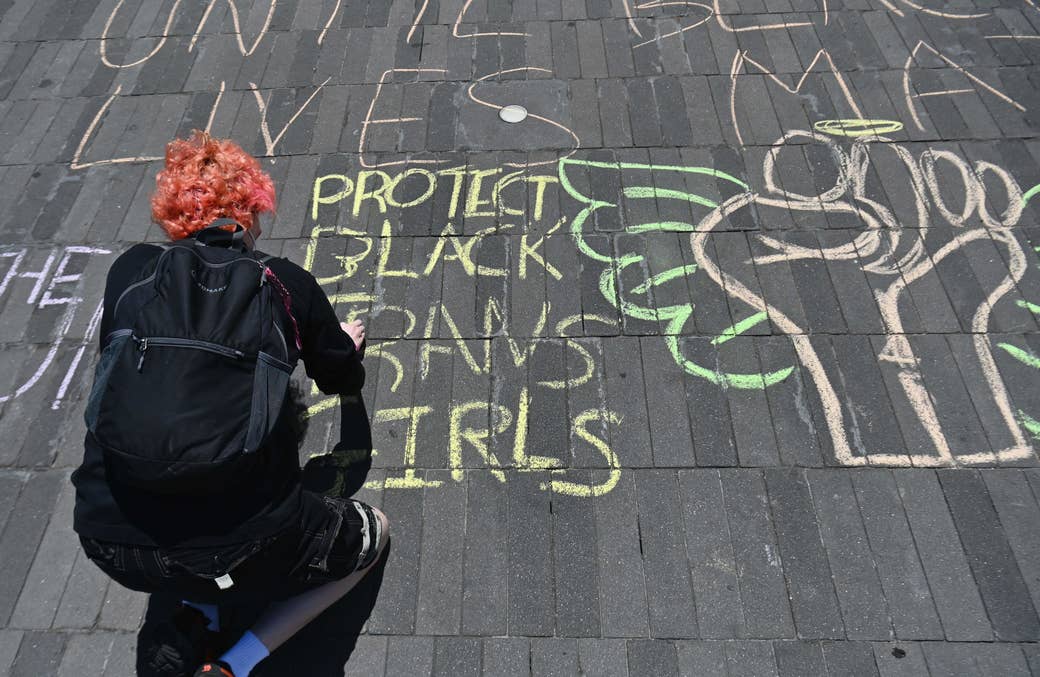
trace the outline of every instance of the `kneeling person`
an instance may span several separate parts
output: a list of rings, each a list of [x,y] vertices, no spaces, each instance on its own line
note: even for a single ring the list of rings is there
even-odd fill
[[[388,542],[388,522],[381,512],[358,501],[319,496],[302,488],[297,417],[288,379],[298,359],[325,394],[357,394],[364,382],[362,362],[365,330],[360,321],[341,324],[314,276],[286,259],[268,256],[255,249],[260,213],[274,211],[274,185],[257,161],[235,144],[196,132],[191,139],[170,142],[152,201],[153,216],[173,242],[163,246],[136,244],[115,260],[108,274],[101,325],[101,354],[87,407],[84,461],[71,478],[76,488],[74,527],[88,556],[115,581],[135,591],[171,594],[186,601],[171,623],[142,631],[137,663],[141,674],[247,676],[256,664],[348,591],[369,571]],[[258,621],[218,658],[202,665],[204,645],[219,627],[218,604],[271,602]]]

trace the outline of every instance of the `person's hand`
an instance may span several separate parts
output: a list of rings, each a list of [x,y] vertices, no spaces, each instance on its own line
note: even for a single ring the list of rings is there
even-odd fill
[[[341,322],[341,329],[350,336],[354,343],[357,350],[360,352],[363,347],[365,339],[365,327],[361,320],[355,319],[349,323]]]

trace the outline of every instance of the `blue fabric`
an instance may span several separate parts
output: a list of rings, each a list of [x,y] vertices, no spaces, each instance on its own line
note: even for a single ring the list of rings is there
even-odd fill
[[[218,633],[220,629],[219,617],[219,613],[217,605],[211,604],[205,604],[183,600],[183,604],[189,606],[198,610],[204,614],[208,620],[207,629]]]
[[[219,659],[227,663],[236,677],[247,677],[256,665],[270,654],[269,650],[252,631],[248,631]]]

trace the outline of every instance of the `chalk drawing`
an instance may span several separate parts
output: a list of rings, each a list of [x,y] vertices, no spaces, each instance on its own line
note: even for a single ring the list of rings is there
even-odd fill
[[[261,95],[257,85],[249,81],[249,86],[253,93],[261,116],[260,126],[265,144],[266,156],[274,156],[275,148],[289,128],[304,111],[321,90],[331,80],[331,76],[321,84],[315,90],[292,116],[276,136],[272,139],[267,120],[267,103]]]
[[[709,23],[714,18],[714,24],[727,33],[741,33],[758,31],[785,30],[812,27],[812,21],[784,21],[736,27],[728,20],[720,5],[721,0],[713,0],[710,5],[692,0],[650,0],[635,5],[635,10],[649,10],[663,7],[680,6],[698,8],[707,12],[706,16],[692,23],[670,32],[662,34],[653,39],[646,39],[633,45],[633,49],[643,47],[671,37],[680,36],[689,31]],[[645,38],[634,20],[633,8],[628,0],[624,0],[625,13],[630,29],[640,38]],[[823,25],[829,25],[829,0],[822,0],[820,4],[822,9]]]
[[[691,268],[683,266],[664,271],[627,293],[620,284],[622,274],[626,268],[644,263],[645,257],[638,254],[626,254],[617,259],[612,251],[598,252],[585,238],[585,222],[599,209],[617,209],[619,205],[587,195],[575,184],[571,173],[581,173],[591,168],[618,172],[625,171],[640,176],[648,185],[627,186],[622,193],[629,199],[676,199],[710,210],[719,207],[718,203],[695,193],[677,190],[664,191],[654,186],[654,177],[669,173],[724,181],[744,190],[749,189],[746,184],[730,174],[706,167],[597,162],[563,158],[558,163],[560,185],[567,194],[585,206],[571,221],[571,235],[580,252],[586,257],[606,265],[599,281],[601,294],[613,306],[625,315],[634,319],[665,323],[665,339],[670,353],[677,364],[689,373],[722,386],[743,389],[760,389],[783,380],[793,371],[793,366],[766,373],[732,373],[699,364],[682,355],[680,337],[686,324],[693,316],[693,303],[656,307],[639,302],[633,297],[689,273]],[[690,230],[674,223],[650,223],[646,224],[626,224],[626,231],[638,233],[654,230]],[[722,333],[723,337],[745,331],[753,325],[741,323]]]
[[[698,270],[707,274],[726,294],[767,315],[776,326],[791,336],[798,358],[818,393],[837,460],[846,465],[874,464],[936,466],[1020,460],[1034,454],[1019,424],[992,354],[987,334],[991,310],[1020,280],[1026,268],[1024,253],[1008,227],[1015,225],[1022,212],[1021,189],[1009,173],[989,163],[977,162],[972,165],[950,152],[927,149],[918,158],[883,136],[874,147],[866,136],[855,140],[849,152],[816,132],[792,131],[778,141],[762,162],[766,189],[734,196],[700,221],[690,236]],[[806,330],[714,261],[705,246],[711,231],[732,213],[750,206],[820,213],[843,213],[859,217],[867,227],[851,244],[817,250],[790,244],[763,234],[757,238],[778,253],[753,259],[760,267],[782,259],[864,260],[863,271],[889,277],[889,285],[877,293],[878,308],[888,330],[887,343],[877,358],[882,368],[894,369],[908,402],[934,448],[934,454],[907,454],[892,450],[870,450],[865,454],[855,454],[843,420],[841,399]],[[1006,250],[1009,273],[989,291],[971,319],[973,347],[987,388],[1006,428],[1009,445],[993,452],[953,450],[921,375],[919,361],[905,332],[899,306],[908,286],[934,271],[935,267],[956,251],[969,252],[971,241],[991,239]],[[791,140],[825,144],[835,159],[836,187],[816,196],[800,195],[779,187],[776,157],[782,147]],[[918,224],[899,224],[890,210],[867,197],[865,187],[871,152],[894,151],[914,186],[917,199]],[[946,206],[935,168],[939,159],[957,169],[963,185],[957,187],[966,204],[956,213]],[[930,205],[956,229],[953,238],[928,254],[923,241],[931,232]],[[987,192],[980,176],[989,172],[1002,183],[1009,203],[1001,215],[990,214],[986,206]],[[968,226],[969,216],[983,223],[981,227]],[[904,255],[896,260],[901,237]]]
[[[710,6],[702,3],[692,2],[657,2],[645,3],[637,6],[638,9],[645,9],[675,5],[693,6],[703,9],[707,11],[707,15],[699,20],[675,30],[661,35],[654,39],[646,40],[634,45],[633,49],[645,46],[670,37],[677,36],[701,26],[711,20],[715,15],[714,9]]]
[[[447,73],[445,69],[407,69],[391,68],[381,74],[361,128],[358,144],[359,161],[362,166],[368,168],[395,166],[406,164],[444,164],[444,160],[428,160],[418,159],[369,163],[365,157],[365,142],[370,125],[381,124],[387,124],[400,125],[406,123],[423,121],[421,117],[402,118],[404,117],[375,119],[372,116],[383,87],[394,74],[401,73],[419,74],[428,73]]]
[[[342,5],[342,0],[337,0],[333,10],[317,39],[317,44],[322,45],[326,36],[339,12]],[[411,31],[408,36],[407,41],[410,42],[411,36]],[[425,11],[425,7],[420,11]]]
[[[88,144],[108,110],[121,93],[123,85],[118,85],[115,91],[105,102],[94,117],[77,146],[70,164],[71,170],[79,170],[94,166],[146,162],[161,160],[163,156],[134,156],[108,159],[90,162],[82,162],[82,156]]]
[[[410,26],[409,31],[406,36],[405,40],[407,44],[412,44],[412,39],[420,23],[424,17],[429,4],[429,0],[423,0],[422,4],[418,10],[414,19]]]
[[[115,64],[110,61],[107,54],[107,46],[108,34],[115,19],[126,0],[118,0],[115,6],[106,21],[99,43],[99,51],[102,62],[107,66],[115,69],[130,68],[144,63],[160,51],[166,42],[178,9],[183,0],[175,0],[174,4],[168,14],[164,29],[156,46],[144,57],[126,64]]]
[[[568,329],[597,318],[567,315],[556,323],[553,341],[537,339],[545,334],[552,305],[545,300],[532,324],[521,326],[507,316],[506,307],[495,297],[484,299],[480,335],[504,342],[506,358],[492,369],[492,339],[465,336],[448,301],[432,303],[423,317],[392,302],[381,282],[395,278],[417,279],[442,275],[441,268],[453,266],[470,278],[506,278],[511,268],[523,280],[536,269],[547,279],[561,281],[566,276],[544,254],[545,243],[566,234],[567,217],[548,217],[545,209],[546,191],[558,182],[557,176],[511,170],[507,165],[482,169],[469,167],[374,169],[316,177],[312,190],[311,217],[316,223],[338,220],[342,208],[350,219],[359,217],[365,205],[384,216],[378,236],[350,226],[315,226],[304,257],[304,268],[313,271],[328,244],[336,241],[333,272],[316,277],[320,285],[345,290],[328,294],[337,312],[348,319],[362,312],[402,314],[405,321],[399,337],[369,346],[366,358],[382,361],[381,374],[390,373],[389,393],[398,393],[406,377],[399,351],[410,351],[418,358],[412,378],[422,382],[431,376],[433,363],[443,359],[484,378],[499,378],[503,370],[522,370],[544,350],[566,350],[568,373],[527,383],[514,403],[478,399],[447,402],[417,402],[408,407],[376,409],[373,422],[406,421],[400,469],[377,486],[399,490],[438,486],[422,478],[415,466],[415,451],[431,421],[442,418],[448,422],[448,440],[431,442],[444,449],[452,481],[463,481],[471,459],[502,483],[508,480],[506,470],[553,471],[541,489],[571,496],[594,497],[610,491],[620,478],[620,461],[609,445],[609,428],[622,423],[619,415],[606,409],[587,409],[570,416],[570,437],[601,460],[596,465],[608,471],[600,483],[574,482],[567,475],[569,449],[533,450],[528,447],[529,411],[541,393],[597,386],[596,359],[581,342],[566,339]],[[433,200],[436,192],[449,198],[440,202],[444,224],[424,261],[394,255],[397,240],[392,223],[399,211],[416,207]],[[477,261],[476,251],[483,238],[502,233],[503,225],[494,222],[502,216],[517,217],[525,224],[509,265],[491,266]],[[465,235],[456,232],[452,220],[487,218],[493,225]],[[314,389],[316,400],[307,413],[313,417],[337,408],[338,397],[323,397]],[[491,439],[511,435],[511,453],[505,458],[492,450]],[[371,275],[377,283],[363,291],[349,290],[350,282]],[[512,203],[512,187],[518,188],[525,201]],[[446,340],[433,341],[439,327],[448,334]],[[350,254],[343,254],[343,239],[348,240]]]
[[[845,100],[857,119],[863,119],[863,114],[845,77],[837,67],[827,49],[820,49],[792,88],[786,82],[749,56],[747,51],[737,51],[732,62],[730,72],[730,109],[731,119],[739,144],[744,144],[737,113],[737,87],[741,76],[747,74],[746,64],[749,64],[790,94],[795,95],[800,93],[809,75],[819,75],[813,70],[821,60],[827,63],[829,73],[834,77]],[[866,124],[865,120],[860,124]]]
[[[113,63],[108,57],[107,43],[112,24],[127,0],[118,0],[106,20],[99,43],[100,60],[107,66],[114,69],[124,69],[139,66],[154,57],[166,44],[182,0],[176,0],[168,11],[164,27],[156,45],[148,54],[134,61],[122,64]],[[235,36],[241,56],[249,56],[254,53],[263,37],[267,34],[277,6],[277,0],[271,0],[263,26],[252,44],[247,47],[243,39],[238,7],[235,0],[226,0],[231,13]],[[210,0],[191,38],[187,51],[193,51],[198,39],[218,0]],[[324,37],[324,32],[319,39],[319,45]]]
[[[467,94],[470,99],[479,105],[487,107],[497,111],[501,110],[504,106],[481,99],[474,94],[474,89],[478,84],[494,77],[519,72],[540,72],[552,74],[551,70],[534,67],[519,67],[493,72],[479,78],[467,87]],[[529,113],[528,118],[548,124],[561,130],[568,134],[574,141],[574,148],[563,157],[570,157],[581,145],[580,139],[575,132],[561,123],[533,113]],[[526,163],[505,163],[505,166],[514,167],[529,167],[556,163],[555,159],[546,161]]]
[[[918,41],[905,62],[903,70],[902,84],[906,103],[914,123],[921,132],[925,130],[919,114],[918,104],[914,101],[921,96],[928,96],[953,95],[965,93],[975,93],[973,89],[946,90],[914,95],[910,94],[912,87],[910,73],[911,66],[917,58],[922,49],[930,53],[963,75],[974,84],[1020,111],[1025,112],[1026,108],[1010,97],[968,72],[958,64],[947,57],[938,50],[923,41]]]
[[[888,10],[901,17],[905,17],[905,12],[895,4],[897,1],[916,11],[929,15],[947,19],[959,20],[964,19],[983,18],[989,16],[990,12],[978,13],[960,13],[935,10],[924,6],[910,0],[879,0]]]
[[[85,302],[82,297],[67,294],[67,285],[74,285],[82,280],[82,273],[69,274],[66,269],[73,263],[83,264],[82,258],[86,256],[88,265],[92,257],[110,255],[112,251],[100,247],[68,246],[49,252],[42,268],[35,270],[24,270],[30,251],[24,248],[0,251],[0,262],[7,263],[7,269],[0,281],[0,297],[7,293],[14,281],[20,279],[35,280],[32,290],[28,294],[24,302],[40,309],[52,306],[64,306],[65,310],[57,323],[54,340],[31,376],[8,393],[0,395],[0,404],[21,396],[36,386],[48,370],[57,366],[56,360],[60,347],[70,340],[68,335],[80,307]],[[51,405],[51,410],[58,410],[67,394],[73,378],[77,372],[87,346],[92,343],[101,315],[101,304],[98,303],[92,315],[78,348],[61,380]]]
[[[821,120],[814,123],[813,127],[816,131],[836,136],[853,137],[889,134],[903,129],[903,125],[900,121],[863,119],[836,119],[832,120]]]
[[[122,93],[122,85],[119,85],[97,112],[79,142],[70,163],[70,170],[80,170],[97,166],[160,161],[164,156],[140,155],[89,161],[83,161],[83,157],[109,110]],[[277,134],[272,137],[267,117],[268,105],[255,83],[249,82],[260,116],[259,131],[265,143],[265,155],[270,156],[274,155],[277,146],[288,130],[297,120],[317,95],[330,80],[326,79],[294,113]],[[204,130],[210,134],[218,110],[226,90],[226,81],[221,81],[217,95],[211,107]]]
[[[458,33],[464,18],[465,14],[469,9],[474,0],[466,0],[457,15],[452,27],[452,36],[456,38],[469,38],[506,36],[525,37],[529,35],[524,32],[504,32],[500,31],[490,32],[476,32],[465,34]],[[425,2],[420,12],[424,13],[426,9]],[[421,15],[416,20],[416,24],[421,19]]]
[[[1028,203],[1030,199],[1040,193],[1040,183],[1025,191],[1022,197],[1022,204],[1024,205]]]

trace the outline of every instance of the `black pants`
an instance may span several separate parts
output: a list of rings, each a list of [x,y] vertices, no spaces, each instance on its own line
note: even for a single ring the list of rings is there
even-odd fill
[[[231,604],[238,602],[272,601],[286,598],[330,581],[340,579],[370,564],[377,556],[378,530],[376,518],[370,507],[358,501],[340,499],[304,492],[304,507],[295,526],[271,537],[211,548],[153,548],[81,538],[85,552],[106,574],[124,587],[147,593],[166,593],[200,603]]]

